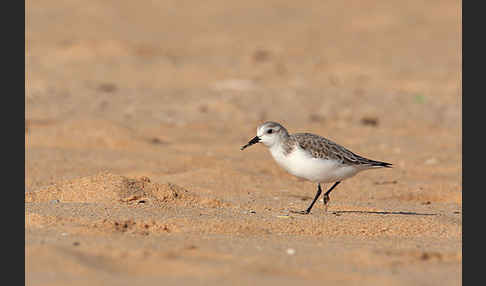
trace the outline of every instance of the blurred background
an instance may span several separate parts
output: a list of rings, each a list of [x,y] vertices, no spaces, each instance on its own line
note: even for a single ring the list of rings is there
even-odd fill
[[[461,129],[461,18],[460,1],[306,1],[300,4],[293,1],[161,1],[48,1],[28,2],[26,6],[26,132],[33,131],[26,137],[28,150],[32,151],[26,158],[27,168],[34,163],[35,147],[56,147],[69,148],[76,144],[79,148],[128,147],[132,141],[122,136],[146,138],[156,143],[192,142],[197,145],[218,137],[218,142],[232,142],[234,150],[252,136],[257,125],[266,120],[280,121],[292,132],[313,131],[348,146],[370,126],[378,127],[371,135],[374,144],[407,140],[416,145],[427,144],[427,138],[435,132],[447,133],[454,152],[459,151]],[[35,183],[29,174],[36,171],[28,168],[27,187]],[[393,132],[410,135],[398,140]],[[58,176],[70,175],[58,169]],[[408,146],[420,150],[421,146]]]
[[[371,202],[377,207],[392,208],[389,201],[395,202],[395,210],[409,210],[430,205],[449,210],[462,207],[461,103],[462,93],[461,0],[413,1],[380,0],[362,1],[289,1],[285,0],[209,1],[42,0],[26,2],[25,163],[26,191],[36,191],[59,181],[93,175],[105,171],[125,176],[148,176],[154,182],[172,182],[198,194],[213,196],[238,206],[247,199],[252,191],[262,204],[277,203],[271,198],[282,195],[282,190],[313,197],[314,184],[297,181],[276,165],[264,147],[256,146],[242,152],[238,149],[255,135],[257,125],[267,120],[280,122],[291,132],[313,132],[333,140],[359,154],[372,159],[394,163],[395,168],[388,172],[373,172],[343,185],[332,200],[354,207]],[[460,281],[460,276],[449,277],[450,269],[436,276],[451,281]],[[34,268],[42,269],[42,263],[28,256]],[[287,207],[287,201],[280,201],[282,208]]]

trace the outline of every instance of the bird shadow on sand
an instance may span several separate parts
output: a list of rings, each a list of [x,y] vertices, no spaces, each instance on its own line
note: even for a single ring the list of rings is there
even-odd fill
[[[337,210],[339,211],[333,211],[330,213],[337,215],[345,214],[349,213],[364,214],[371,214],[390,215],[407,215],[426,216],[433,216],[438,214],[432,213],[419,213],[415,212],[399,211],[360,211],[356,210],[356,211],[351,210],[347,211],[345,210],[341,211]]]

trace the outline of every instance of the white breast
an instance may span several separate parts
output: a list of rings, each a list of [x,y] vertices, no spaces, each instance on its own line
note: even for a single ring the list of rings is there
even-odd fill
[[[340,181],[355,175],[359,170],[357,167],[344,165],[334,160],[314,158],[309,153],[298,147],[291,153],[287,155],[284,154],[283,149],[279,146],[275,146],[269,149],[273,157],[278,164],[290,173],[296,176],[315,182],[326,183]]]

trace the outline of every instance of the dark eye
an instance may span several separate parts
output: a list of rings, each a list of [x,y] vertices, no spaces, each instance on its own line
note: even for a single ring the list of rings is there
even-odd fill
[[[272,134],[273,133],[273,129],[269,129],[267,132],[268,134]]]

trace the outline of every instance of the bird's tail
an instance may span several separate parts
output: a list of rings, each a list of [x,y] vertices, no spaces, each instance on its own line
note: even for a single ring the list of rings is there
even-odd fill
[[[392,164],[390,163],[380,161],[370,160],[369,161],[369,165],[373,166],[374,167],[382,167],[391,168]]]

